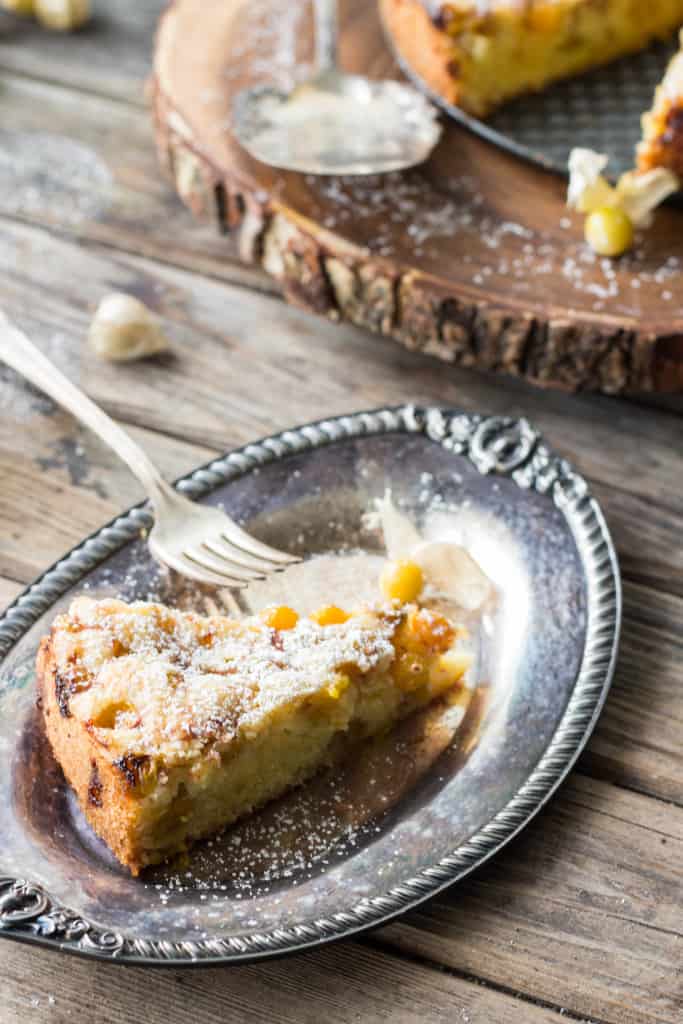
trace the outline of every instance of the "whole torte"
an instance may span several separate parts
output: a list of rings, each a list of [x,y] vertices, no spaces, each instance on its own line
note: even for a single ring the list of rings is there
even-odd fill
[[[523,93],[541,90],[550,83],[643,49],[656,38],[665,38],[683,23],[683,0],[540,0],[379,0],[383,19],[399,55],[439,97],[477,116],[484,116],[505,101]]]

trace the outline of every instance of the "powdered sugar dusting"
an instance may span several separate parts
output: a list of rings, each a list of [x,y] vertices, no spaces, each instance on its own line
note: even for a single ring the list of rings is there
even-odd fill
[[[418,171],[362,178],[332,177],[324,179],[306,176],[312,215],[318,218],[325,228],[366,247],[373,255],[404,260],[424,270],[444,274],[444,244],[450,253],[454,240],[459,243],[457,261],[460,275],[473,286],[495,293],[497,289],[534,301],[540,295],[548,302],[548,288],[557,289],[557,302],[571,302],[574,294],[584,309],[594,312],[608,311],[635,318],[653,297],[667,304],[667,314],[683,316],[682,292],[677,286],[681,276],[680,256],[668,251],[663,257],[647,233],[642,234],[634,251],[618,260],[602,260],[580,239],[567,233],[575,223],[569,216],[545,227],[504,218],[480,189],[476,178],[466,175],[444,179],[438,190]]]
[[[227,81],[235,80],[252,84],[265,82],[285,91],[310,75],[311,66],[305,47],[305,34],[302,30],[310,13],[306,4],[294,3],[290,0],[255,0],[249,5],[248,20],[248,31],[241,32],[232,42],[230,52],[226,60],[224,74]],[[226,111],[226,128],[231,118]],[[207,102],[212,102],[215,97],[207,97]]]
[[[73,689],[68,708],[83,721],[97,724],[100,706],[123,706],[106,728],[107,743],[125,753],[162,757],[170,764],[196,757],[212,739],[223,744],[261,724],[278,709],[300,701],[329,685],[349,664],[362,674],[386,666],[395,655],[391,641],[401,614],[390,607],[362,611],[341,625],[322,627],[308,618],[301,618],[293,629],[277,631],[256,620],[233,621],[221,616],[209,618],[178,612],[147,602],[124,603],[80,598],[72,603],[69,615],[57,619],[52,643],[62,684]]]

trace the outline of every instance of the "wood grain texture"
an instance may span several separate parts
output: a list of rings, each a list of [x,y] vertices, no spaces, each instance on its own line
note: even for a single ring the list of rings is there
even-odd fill
[[[683,471],[680,417],[594,395],[571,396],[532,389],[521,381],[507,381],[504,388],[495,376],[454,369],[447,375],[438,361],[404,351],[364,331],[320,320],[272,299],[134,256],[92,249],[87,256],[87,279],[81,280],[83,255],[79,247],[35,227],[0,219],[0,267],[9,311],[96,397],[123,418],[151,428],[171,429],[185,440],[220,448],[281,428],[295,419],[322,417],[357,408],[409,401],[439,403],[509,415],[528,415],[552,444],[573,460],[583,474],[641,504],[639,514],[630,516],[634,530],[658,532],[658,509],[678,515],[680,502],[674,483]],[[104,293],[115,288],[134,292],[164,317],[174,343],[174,357],[158,364],[107,365],[84,350],[84,339],[92,310]],[[41,289],[35,292],[35,267],[40,267]],[[182,395],[169,420],[168,406]],[[675,550],[667,552],[667,560],[678,558]],[[644,522],[643,510],[655,509]]]
[[[93,20],[77,33],[64,34],[47,32],[30,19],[15,17],[0,10],[0,67],[12,70],[38,81],[66,84],[82,93],[111,96],[141,107],[145,104],[144,86],[151,64],[150,41],[159,16],[165,6],[165,0],[147,0],[143,3],[132,3],[128,0],[92,0]]]
[[[683,751],[680,740],[683,730],[683,705],[681,701],[681,685],[683,681],[683,600],[627,581],[624,587],[624,612],[622,641],[614,680],[605,712],[601,717],[587,750],[579,764],[582,771],[658,797],[683,806]]]
[[[328,179],[276,171],[250,158],[229,133],[232,101],[239,90],[265,77],[290,80],[294,64],[311,59],[312,37],[308,6],[296,0],[285,8],[255,6],[239,0],[174,0],[162,21],[157,39],[152,95],[160,156],[180,195],[196,214],[239,232],[241,253],[276,277],[290,301],[333,319],[343,318],[458,364],[519,375],[540,384],[570,389],[592,388],[609,392],[683,389],[683,306],[679,303],[682,212],[666,208],[633,255],[619,262],[588,260],[578,221],[567,218],[564,181],[500,151],[450,122],[430,161],[416,170],[379,179]],[[360,0],[343,0],[341,7],[341,58],[347,69],[389,78],[398,74],[384,42],[375,6]],[[660,283],[672,257],[678,261],[669,288]]]
[[[310,954],[259,965],[225,969],[197,969],[187,972],[152,971],[72,960],[66,973],[62,958],[45,952],[16,947],[3,950],[3,965],[11,996],[0,1003],[0,1024],[72,1024],[78,1010],[73,1004],[73,992],[79,992],[81,1005],[88,1008],[88,1024],[123,1024],[143,1018],[146,1024],[193,1021],[197,1024],[211,1024],[220,1019],[236,1024],[317,1024],[321,1019],[336,1024],[391,1020],[392,1024],[411,1024],[418,1019],[430,1024],[561,1024],[563,1017],[553,1010],[519,1002],[508,994],[500,993],[454,975],[402,960],[367,945],[343,943]]]
[[[89,95],[50,83],[39,82],[0,70],[0,91],[13,116],[0,128],[0,141],[4,155],[0,176],[0,214],[21,220],[36,221],[60,233],[190,267],[197,272],[225,278],[256,289],[276,291],[278,286],[266,274],[240,261],[235,242],[193,219],[159,174],[149,118],[145,111],[99,95]]]
[[[0,577],[0,611],[4,610],[15,598],[19,594],[23,588],[22,584],[14,580]]]
[[[48,416],[35,414],[22,426],[27,432],[27,441],[17,453],[8,423],[0,421],[0,456],[3,485],[0,489],[0,520],[4,526],[0,547],[0,573],[27,583],[71,548],[80,536],[85,537],[146,495],[126,467],[91,435],[76,428],[68,415],[60,411]],[[180,442],[146,430],[130,427],[130,433],[147,451],[170,479],[208,460],[214,453],[209,449]],[[43,528],[46,522],[50,523],[49,532]]]
[[[677,1024],[683,1017],[681,898],[683,878],[683,810],[574,775],[548,809],[494,862],[465,883],[381,932],[380,938],[391,946],[484,979],[489,978],[513,990],[533,992],[580,1017],[585,1015],[620,1024]]]
[[[531,389],[522,382],[509,381],[503,390],[495,377],[455,369],[447,375],[439,364],[348,326],[330,324],[263,297],[130,256],[91,250],[86,280],[80,280],[82,255],[77,247],[31,227],[0,220],[0,273],[4,275],[7,309],[99,401],[121,419],[220,450],[309,418],[407,401],[443,404],[507,415],[528,415],[562,454],[566,454],[591,481],[605,507],[628,574],[639,581],[681,594],[683,554],[677,540],[683,508],[673,483],[683,475],[680,418],[590,395],[574,397]],[[163,316],[174,343],[174,358],[159,363],[112,368],[82,350],[91,311],[104,293],[114,288],[135,292]],[[43,289],[36,295],[33,267],[42,267]]]

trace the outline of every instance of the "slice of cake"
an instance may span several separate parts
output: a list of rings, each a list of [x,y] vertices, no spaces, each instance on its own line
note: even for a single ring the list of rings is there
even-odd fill
[[[477,116],[484,116],[506,100],[526,92],[541,90],[550,83],[642,49],[656,38],[665,38],[683,23],[683,0],[650,0],[646,4],[629,0],[448,0],[380,0],[383,21],[400,56],[437,95]]]
[[[652,108],[643,115],[643,137],[638,147],[637,156],[638,170],[647,171],[657,167],[665,167],[683,180],[683,30],[680,37],[680,49],[670,62],[663,79],[656,91]]]
[[[217,831],[330,764],[352,742],[376,734],[458,684],[470,661],[456,648],[458,630],[440,614],[395,600],[347,614],[332,606],[304,619],[288,608],[275,608],[257,617],[236,621],[221,616],[203,617],[151,603],[81,598],[74,600],[67,614],[59,615],[38,654],[40,701],[51,746],[92,827],[133,874],[187,848],[194,841]]]

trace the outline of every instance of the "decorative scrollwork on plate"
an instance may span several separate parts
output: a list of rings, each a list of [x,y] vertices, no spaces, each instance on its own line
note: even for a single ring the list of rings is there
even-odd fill
[[[90,930],[91,926],[82,918],[62,908],[54,908],[47,913],[42,915],[36,920],[35,925],[38,932],[41,936],[62,938],[68,941],[81,940]]]
[[[110,956],[115,956],[122,951],[126,943],[124,937],[119,934],[112,931],[100,931],[89,927],[82,937],[79,944],[82,949],[86,949]]]
[[[476,414],[459,413],[451,414],[439,409],[431,409],[426,416],[425,429],[428,436],[456,454],[467,456],[481,474],[495,473],[502,475],[509,475],[526,464],[532,456],[538,443],[539,436],[526,419],[517,419],[496,416],[486,417]]]
[[[509,474],[525,464],[531,456],[540,436],[525,419],[514,419],[503,417],[491,417],[481,421],[474,432],[470,445],[469,457],[481,474],[494,472],[500,474]]]
[[[49,908],[49,898],[38,887],[23,879],[15,879],[7,877],[0,877],[0,928],[16,927],[34,922],[42,914]]]
[[[456,414],[450,418],[447,435],[442,442],[445,447],[456,454],[464,455],[468,454],[475,433],[482,421],[482,417],[478,415]]]
[[[33,935],[46,939],[56,940],[61,944],[67,943],[83,950],[90,950],[114,956],[124,948],[125,939],[117,933],[99,930],[80,916],[52,902],[47,894],[38,886],[24,879],[16,879],[4,876],[0,878],[0,930],[4,930]]]
[[[550,493],[556,505],[562,509],[570,502],[577,502],[588,493],[588,486],[584,478],[574,471],[569,463],[555,454],[545,443],[538,443],[531,458],[523,465],[513,471],[512,477],[519,486],[526,489],[534,489],[542,494]]]

